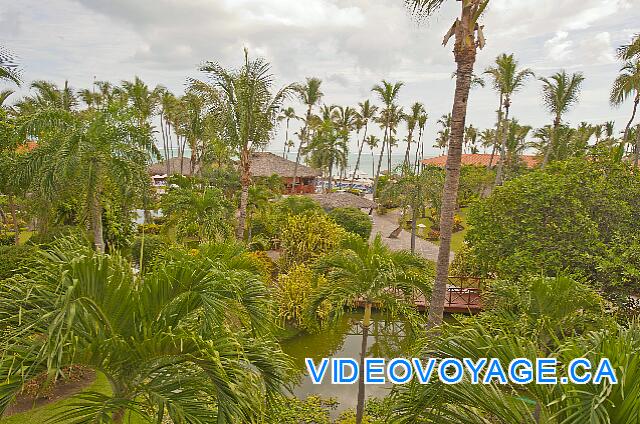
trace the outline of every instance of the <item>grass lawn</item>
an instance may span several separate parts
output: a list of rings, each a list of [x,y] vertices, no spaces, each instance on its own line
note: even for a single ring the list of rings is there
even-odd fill
[[[457,253],[461,249],[463,245],[464,239],[468,230],[468,226],[467,219],[468,208],[463,208],[458,212],[458,216],[462,219],[462,224],[465,228],[461,231],[457,232],[452,235],[451,246],[451,251]],[[431,225],[431,221],[427,218],[420,218],[417,223],[423,223],[429,227]],[[439,245],[439,241],[433,242],[437,245]]]
[[[44,424],[49,420],[62,409],[74,402],[74,395],[72,397],[45,405],[26,412],[14,415],[10,417],[0,419],[0,424],[31,424],[33,423]],[[84,390],[91,391],[107,394],[111,391],[109,384],[104,374],[98,373],[95,381]],[[128,422],[125,418],[125,422],[135,424],[141,424],[145,422],[134,419]],[[65,421],[55,421],[64,424]]]

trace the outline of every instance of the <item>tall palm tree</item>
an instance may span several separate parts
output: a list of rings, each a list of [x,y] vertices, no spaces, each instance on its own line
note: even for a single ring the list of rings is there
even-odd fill
[[[363,148],[366,143],[364,142],[367,138],[368,130],[368,126],[370,121],[375,118],[378,107],[372,104],[368,99],[363,102],[359,102],[359,115],[362,120],[362,124],[364,129],[363,138],[359,145],[358,154],[352,177],[352,183],[354,181],[359,168]]]
[[[562,71],[555,74],[548,78],[539,78],[543,83],[543,101],[547,109],[554,117],[552,139],[545,153],[541,166],[544,168],[548,162],[556,141],[557,132],[562,122],[562,117],[574,104],[578,102],[582,83],[585,77],[580,73],[575,73],[569,76],[566,71]]]
[[[374,149],[378,147],[380,140],[379,138],[374,135],[371,135],[366,138],[363,141],[370,149],[372,164],[372,176],[376,174],[375,161],[375,156]]]
[[[414,172],[418,172],[420,167],[419,158],[424,158],[424,143],[422,139],[427,120],[428,120],[428,115],[424,110],[423,113],[419,116],[418,121],[418,126],[419,130],[418,141],[416,148]]]
[[[484,72],[491,75],[494,81],[494,88],[499,92],[501,100],[501,107],[504,111],[504,121],[508,123],[512,95],[523,87],[527,78],[535,75],[529,68],[521,70],[518,69],[518,63],[513,54],[502,54],[495,59],[495,66],[490,67]],[[506,148],[508,128],[505,124],[500,130],[500,160],[497,167],[495,185],[501,185],[503,180],[503,175],[506,158]],[[499,113],[499,117],[502,117],[502,113]]]
[[[151,117],[155,114],[158,102],[158,92],[154,90],[150,90],[146,83],[136,76],[133,81],[121,81],[121,90],[132,106],[139,121],[139,126],[149,122]]]
[[[340,128],[335,122],[326,118],[316,130],[310,143],[305,147],[304,151],[305,155],[309,155],[308,161],[313,167],[322,169],[328,173],[328,190],[330,191],[332,187],[333,172],[336,166],[341,167],[346,166],[348,154],[348,146],[346,132],[345,128]]]
[[[130,118],[135,114],[120,103],[105,108],[85,111],[81,113],[71,113],[61,109],[57,110],[58,118],[52,121],[46,113],[27,116],[23,124],[25,134],[35,132],[41,135],[46,142],[30,153],[22,170],[25,179],[32,182],[43,191],[43,195],[50,198],[73,182],[82,188],[80,195],[84,197],[86,210],[96,250],[100,252],[105,251],[102,223],[104,208],[103,199],[106,191],[113,189],[106,186],[116,187],[122,191],[123,196],[129,195],[125,191],[133,187],[144,189],[148,185],[147,166],[150,156],[159,154],[153,143],[152,133],[148,125],[138,126],[138,120]]]
[[[86,392],[76,399],[72,409],[62,408],[54,421],[101,422],[123,423],[130,419],[181,422],[253,422],[254,411],[266,400],[281,391],[288,363],[270,333],[271,311],[267,289],[260,280],[250,256],[241,247],[230,245],[203,245],[195,255],[175,253],[157,270],[144,274],[144,283],[132,271],[130,263],[117,255],[110,256],[93,252],[76,239],[62,239],[35,265],[32,273],[17,277],[0,290],[0,316],[3,322],[3,355],[0,359],[0,416],[26,384],[37,375],[59,376],[65,366],[81,365],[103,373],[110,383],[111,393]]]
[[[629,44],[621,46],[618,50],[618,56],[621,60],[625,61],[629,61],[640,58],[640,34],[635,34],[632,40]]]
[[[419,102],[415,102],[412,106],[411,104],[410,113],[405,115],[404,118],[406,122],[408,131],[407,140],[407,146],[405,154],[404,164],[404,168],[409,169],[410,165],[410,158],[411,144],[413,140],[414,131],[418,125],[420,117],[424,114],[425,109],[423,104]]]
[[[256,150],[264,148],[270,140],[282,103],[286,100],[293,89],[292,85],[286,86],[272,94],[273,78],[270,72],[270,65],[263,59],[249,60],[248,52],[245,48],[244,66],[236,70],[229,70],[214,62],[207,62],[199,69],[209,77],[210,83],[195,80],[191,80],[191,89],[208,96],[212,99],[212,112],[219,118],[221,131],[232,146],[237,149],[242,186],[236,235],[238,239],[244,240],[249,188],[251,184],[251,156]]]
[[[285,120],[285,127],[286,125],[285,134],[285,140],[283,150],[283,158],[286,158],[288,151],[288,147],[290,143],[289,135],[289,131],[290,123],[291,119],[299,119],[293,107],[286,107],[282,112],[278,120]]]
[[[624,130],[623,141],[624,146],[629,140],[629,130],[635,118],[638,106],[640,102],[640,58],[633,61],[626,61],[620,70],[620,74],[614,81],[610,96],[610,103],[614,106],[619,106],[629,98],[633,98],[633,107],[632,114]]]
[[[442,115],[437,122],[442,128],[438,131],[438,136],[436,139],[436,144],[432,147],[436,147],[444,151],[448,146],[451,135],[451,130],[452,118],[451,114]]]
[[[345,308],[361,301],[365,308],[362,323],[363,332],[360,355],[360,367],[364,369],[364,360],[367,354],[367,345],[373,305],[401,314],[414,312],[414,308],[406,306],[412,303],[417,290],[426,296],[430,289],[426,282],[427,266],[424,260],[408,252],[402,251],[394,252],[385,246],[379,233],[370,244],[358,236],[347,237],[340,250],[326,256],[319,260],[316,269],[327,277],[327,284],[312,296],[309,309],[313,314],[327,301],[333,308],[333,314],[339,316]],[[364,379],[360,378],[359,382],[356,418],[356,424],[362,424],[364,410],[365,390]]]
[[[296,156],[292,186],[292,190],[295,194],[298,167],[300,162],[300,155],[306,144],[309,143],[310,139],[311,124],[313,112],[313,108],[319,104],[324,94],[321,90],[322,79],[313,77],[311,78],[307,78],[305,83],[295,85],[294,88],[300,100],[307,108],[303,127],[300,134],[300,142]]]
[[[403,82],[398,82],[392,83],[385,80],[382,80],[381,84],[376,84],[371,91],[377,94],[379,99],[384,105],[384,109],[381,113],[380,120],[381,118],[384,130],[384,134],[373,188],[373,197],[375,200],[382,162],[386,146],[388,145],[391,138],[392,114],[392,108],[398,96],[400,90],[404,84]]]
[[[14,83],[19,86],[21,83],[21,79],[20,72],[13,56],[4,48],[0,47],[0,80],[6,80]]]
[[[446,176],[442,199],[442,208],[440,222],[440,243],[438,256],[436,278],[429,310],[429,326],[433,327],[442,324],[447,280],[449,268],[450,248],[459,184],[462,149],[469,92],[472,84],[473,70],[476,59],[477,49],[483,49],[485,42],[483,31],[483,26],[478,22],[490,0],[463,0],[459,2],[461,6],[461,13],[445,36],[443,42],[444,46],[454,36],[454,47],[453,51],[456,64],[456,87],[452,111],[452,125],[446,167]],[[429,16],[433,14],[444,4],[446,0],[405,0],[408,7],[418,16]]]

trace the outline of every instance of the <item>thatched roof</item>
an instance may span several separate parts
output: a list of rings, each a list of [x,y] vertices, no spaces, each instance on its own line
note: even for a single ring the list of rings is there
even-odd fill
[[[255,177],[270,177],[275,174],[285,178],[294,178],[295,161],[291,161],[269,152],[257,152],[252,155],[251,162],[251,174]],[[297,177],[306,178],[318,177],[322,175],[321,171],[298,163]]]
[[[377,204],[373,201],[349,192],[332,192],[334,193],[318,194],[309,194],[308,196],[316,201],[325,209],[346,208],[369,209],[373,209],[377,207]]]
[[[148,171],[149,175],[163,175],[167,173],[166,161],[162,161],[149,166]],[[181,160],[180,158],[169,158],[170,170],[170,175],[180,174]],[[187,176],[191,176],[191,161],[189,157],[185,157],[182,167],[182,175]],[[196,174],[200,168],[196,165],[195,170]]]

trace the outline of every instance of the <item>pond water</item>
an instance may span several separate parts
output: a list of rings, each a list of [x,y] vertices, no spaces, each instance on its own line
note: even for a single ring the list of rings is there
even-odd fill
[[[347,313],[335,325],[316,334],[303,334],[281,343],[283,350],[293,358],[296,370],[299,371],[299,380],[292,393],[297,397],[303,399],[310,395],[316,394],[326,398],[333,397],[340,403],[337,412],[347,409],[355,409],[357,400],[358,384],[340,385],[332,385],[328,373],[322,384],[314,385],[307,374],[304,360],[308,357],[313,358],[316,365],[323,357],[341,357],[352,358],[359,362],[362,339],[362,333],[359,323],[362,317],[362,313]],[[390,358],[407,355],[411,345],[411,337],[406,336],[408,327],[403,322],[386,320],[384,315],[374,312],[368,340],[367,357],[373,357]],[[366,385],[366,397],[385,397],[389,392],[391,385]]]

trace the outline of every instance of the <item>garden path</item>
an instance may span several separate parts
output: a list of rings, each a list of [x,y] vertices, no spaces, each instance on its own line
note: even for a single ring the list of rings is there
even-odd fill
[[[411,233],[403,229],[397,238],[389,238],[389,236],[398,226],[398,219],[400,214],[400,210],[393,210],[383,215],[379,215],[375,210],[373,213],[373,227],[371,235],[371,239],[375,238],[376,234],[380,233],[383,241],[387,246],[393,250],[410,250],[411,244]],[[416,253],[427,259],[435,262],[437,259],[439,246],[416,236]],[[450,261],[453,261],[454,255],[452,251],[450,257]]]

